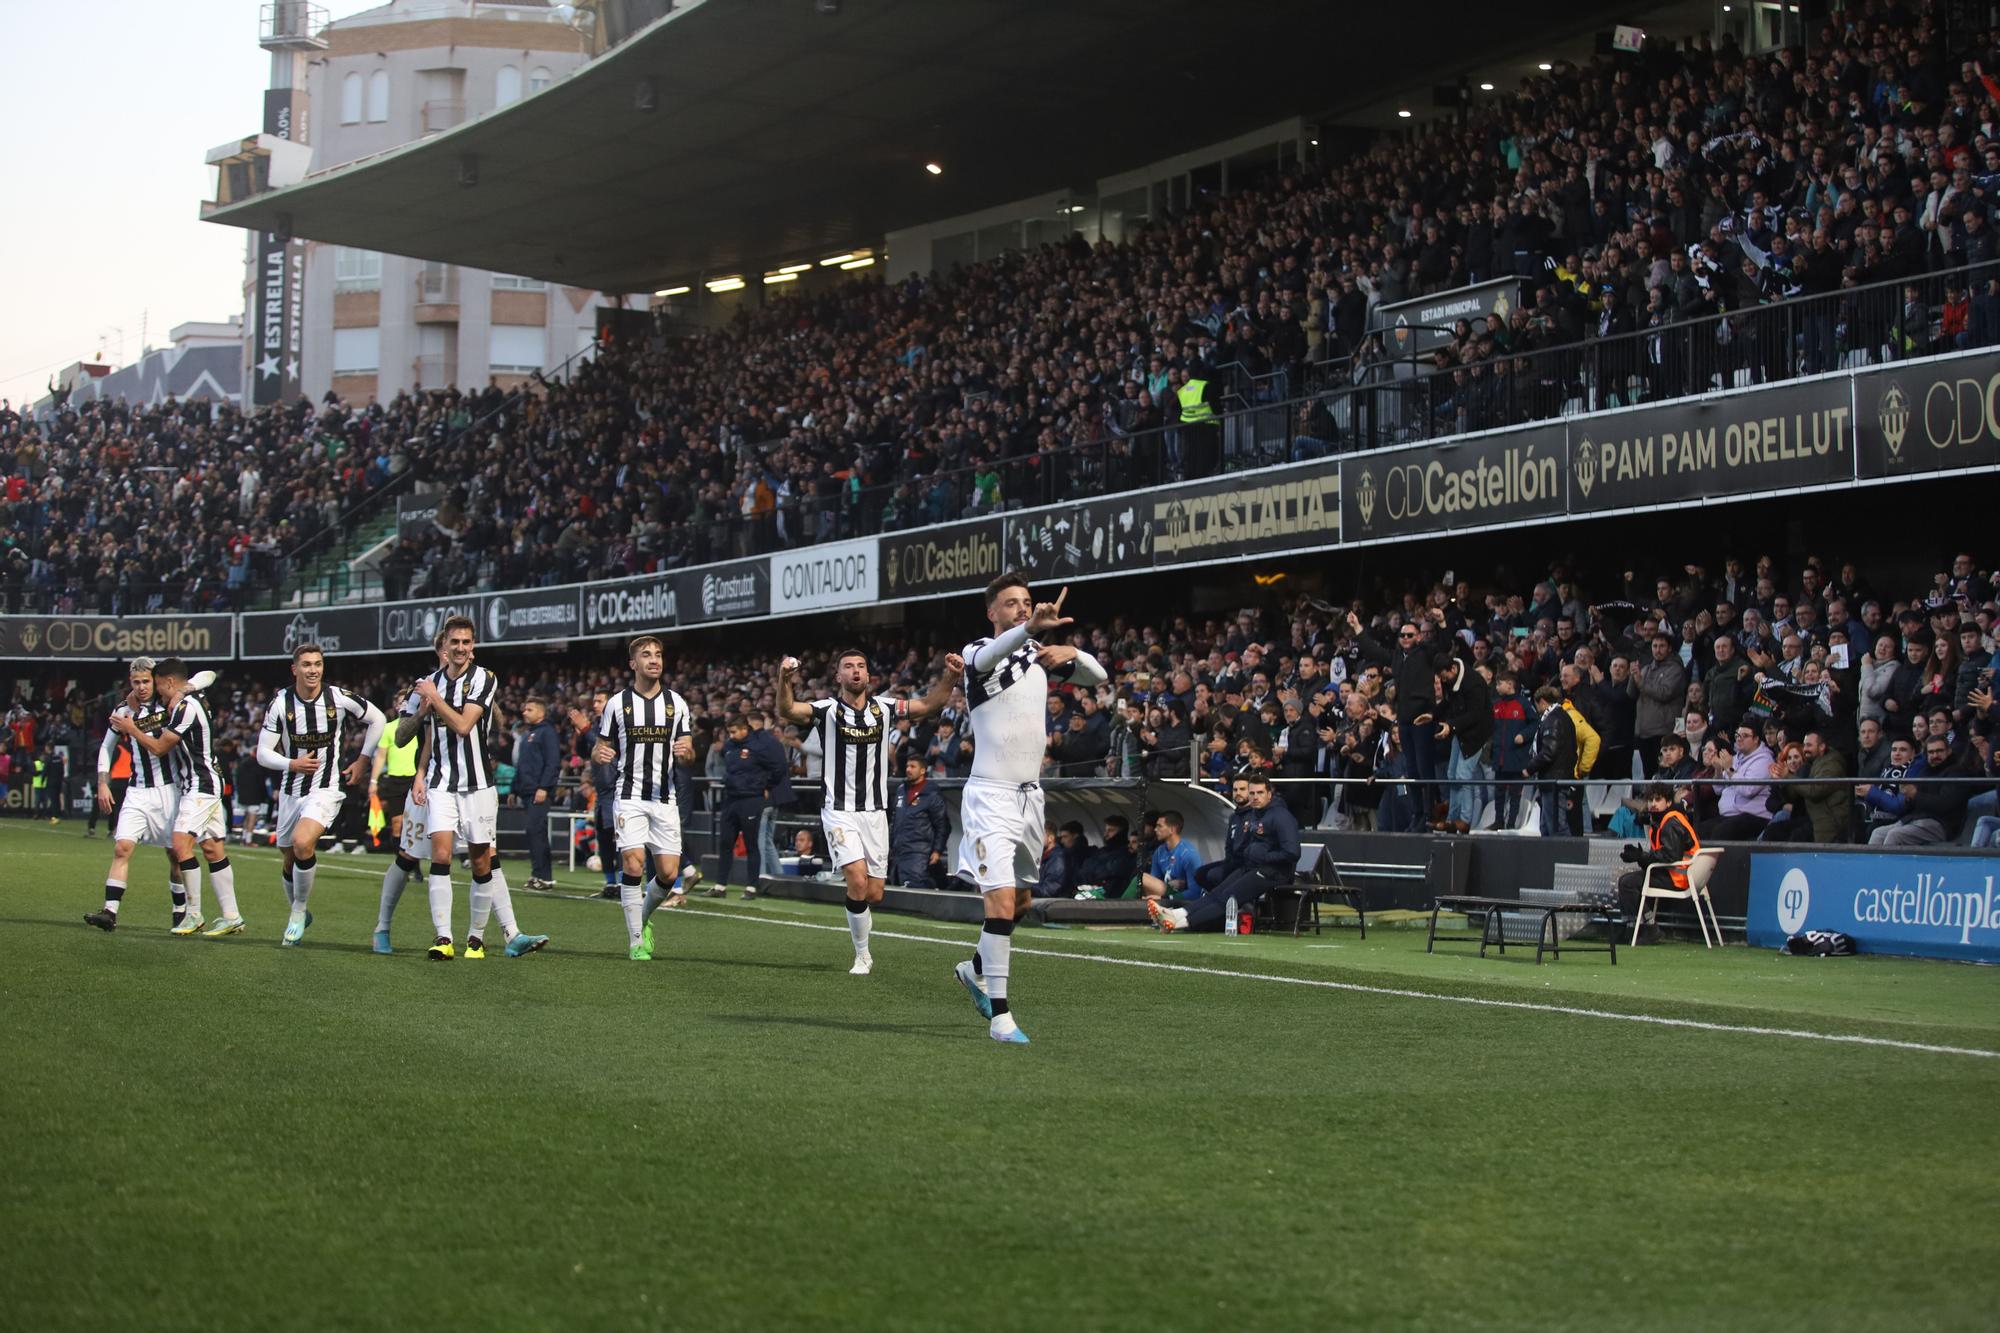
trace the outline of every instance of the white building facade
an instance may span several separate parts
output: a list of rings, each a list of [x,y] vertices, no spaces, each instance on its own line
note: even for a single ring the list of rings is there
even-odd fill
[[[597,292],[311,241],[304,242],[299,385],[314,400],[329,392],[359,404],[415,388],[512,386],[536,371],[554,370],[591,343],[598,307],[611,303]],[[589,58],[587,39],[558,20],[560,11],[534,0],[502,5],[472,0],[394,0],[324,28],[325,49],[307,64],[304,82],[313,173],[395,148],[533,95],[578,68]]]

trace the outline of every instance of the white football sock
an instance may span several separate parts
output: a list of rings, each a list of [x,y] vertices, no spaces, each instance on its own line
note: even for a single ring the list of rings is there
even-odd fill
[[[864,904],[859,912],[852,910],[851,901],[847,913],[847,921],[856,955],[867,954],[872,918],[871,910]]]
[[[630,945],[636,946],[641,943],[645,921],[644,904],[644,887],[628,874],[620,876],[620,901],[627,926]]]
[[[488,889],[488,900],[492,913],[498,920],[504,940],[510,940],[520,932],[511,901],[511,890],[503,870],[495,866]]]
[[[492,880],[490,876],[483,882],[475,876],[470,891],[469,937],[483,938],[486,926],[492,910]]]
[[[291,899],[294,912],[302,912],[306,909],[317,869],[316,860],[314,865],[301,869],[295,864],[293,874]]]
[[[647,881],[642,920],[649,920],[669,895],[670,890],[662,884],[656,875]]]
[[[127,886],[124,880],[106,879],[106,892],[103,910],[115,917],[119,912],[121,901]]]
[[[377,930],[390,930],[394,913],[407,883],[407,873],[401,865],[393,861],[383,876]]]
[[[211,884],[217,898],[220,912],[224,918],[232,918],[240,916],[233,884],[233,869],[225,859],[220,862],[210,864],[209,871]]]
[[[451,938],[452,882],[450,873],[439,875],[434,874],[427,877],[428,895],[435,937]]]

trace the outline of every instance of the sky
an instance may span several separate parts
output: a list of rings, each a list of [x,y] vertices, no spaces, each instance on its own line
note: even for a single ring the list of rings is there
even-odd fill
[[[260,0],[100,0],[84,8],[0,0],[0,51],[7,52],[7,74],[0,84],[0,172],[6,204],[0,207],[0,398],[18,404],[41,398],[51,373],[76,361],[103,358],[118,366],[137,360],[144,346],[163,347],[170,329],[183,322],[223,320],[242,313],[246,232],[199,221],[200,202],[213,197],[213,170],[203,162],[208,149],[258,131],[270,57],[257,45]],[[380,0],[322,0],[334,20],[375,6]]]

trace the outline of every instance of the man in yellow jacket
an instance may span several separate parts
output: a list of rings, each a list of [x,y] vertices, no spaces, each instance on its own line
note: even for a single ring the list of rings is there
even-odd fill
[[[1570,811],[1570,827],[1582,836],[1588,836],[1592,829],[1582,781],[1593,769],[1601,747],[1601,738],[1572,700],[1564,698],[1561,705],[1570,717],[1576,733],[1574,776],[1578,781],[1567,789],[1565,795]]]

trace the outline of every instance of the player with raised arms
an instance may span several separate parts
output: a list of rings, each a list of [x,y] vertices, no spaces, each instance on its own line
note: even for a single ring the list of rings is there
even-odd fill
[[[313,919],[307,905],[316,873],[318,840],[339,815],[348,785],[358,783],[369,768],[386,720],[374,704],[325,681],[325,655],[318,643],[299,644],[292,653],[292,685],[278,690],[267,707],[256,751],[257,760],[264,768],[280,773],[276,837],[282,858],[282,873],[291,911],[281,942],[286,947],[297,945]],[[348,719],[361,722],[366,727],[359,756],[344,772],[338,770]]]
[[[983,1017],[990,1019],[989,1036],[1004,1043],[1027,1044],[1010,1010],[1008,988],[1011,933],[1030,902],[1030,890],[1016,875],[1017,860],[1024,854],[1032,867],[1042,854],[1045,808],[1039,773],[1046,748],[1046,706],[1050,682],[1094,686],[1107,678],[1094,656],[1073,646],[1041,644],[1038,638],[1073,622],[1063,614],[1067,587],[1050,603],[1033,603],[1026,579],[1011,571],[993,580],[985,592],[991,634],[965,646],[966,694],[974,743],[973,765],[963,793],[956,874],[976,885],[984,899],[984,922],[974,958],[957,966],[956,975]]]
[[[617,850],[621,859],[620,900],[628,931],[628,955],[632,961],[651,961],[654,937],[649,920],[660,905],[673,899],[682,850],[682,823],[674,771],[677,763],[693,762],[692,717],[684,697],[663,685],[664,652],[661,639],[650,634],[634,637],[627,648],[632,684],[608,696],[599,716],[591,758],[594,763],[616,766],[615,794],[600,791],[599,800],[614,799],[614,827]],[[649,853],[654,865],[651,884],[646,875]]]
[[[170,929],[180,927],[191,910],[198,927],[201,917],[198,895],[190,908],[178,859],[172,852],[172,827],[180,795],[172,755],[159,759],[111,725],[104,733],[98,756],[96,800],[100,811],[115,814],[114,853],[106,881],[103,910],[86,914],[84,921],[107,932],[115,929],[134,850],[142,842],[162,848],[169,863],[172,910]],[[128,693],[112,713],[129,719],[143,732],[157,736],[167,720],[167,707],[154,693],[154,659],[135,656],[128,669]],[[118,749],[126,749],[131,769],[122,796],[114,794],[111,774]]]
[[[882,901],[888,870],[889,837],[888,818],[894,756],[889,734],[892,719],[921,720],[946,708],[966,664],[958,654],[947,654],[944,672],[927,696],[913,701],[870,692],[871,668],[866,652],[851,647],[835,654],[836,696],[805,703],[794,698],[799,659],[787,656],[780,664],[776,689],[777,712],[785,721],[813,726],[822,747],[824,792],[822,820],[831,859],[845,877],[847,918],[855,955],[850,974],[866,975],[873,969],[869,943],[872,904]]]

